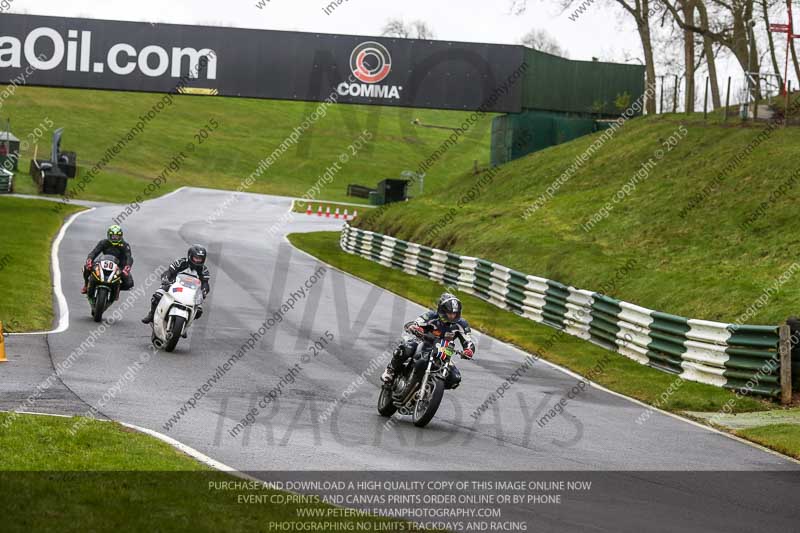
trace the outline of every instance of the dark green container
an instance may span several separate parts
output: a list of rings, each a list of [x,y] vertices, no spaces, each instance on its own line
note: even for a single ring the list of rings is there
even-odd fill
[[[10,132],[0,132],[0,167],[9,171],[14,172],[18,171],[18,166],[20,146],[20,140]]]
[[[385,201],[385,197],[379,193],[381,192],[375,191],[369,191],[369,205],[377,206],[384,205]]]
[[[529,111],[524,113],[503,115],[494,118],[492,125],[491,156],[491,166],[497,166],[551,146],[557,145],[594,132],[598,130],[595,119],[587,117],[575,117],[560,113],[536,111]]]
[[[0,193],[9,193],[13,192],[13,180],[14,174],[0,167]]]

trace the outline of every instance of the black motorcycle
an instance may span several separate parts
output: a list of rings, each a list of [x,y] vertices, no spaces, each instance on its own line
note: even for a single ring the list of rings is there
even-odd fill
[[[460,374],[452,361],[454,355],[463,356],[463,352],[456,349],[453,333],[447,333],[441,338],[429,333],[419,333],[418,338],[425,342],[414,356],[409,358],[397,374],[392,382],[383,384],[378,401],[378,413],[385,417],[390,417],[398,412],[402,415],[411,416],[415,426],[424,427],[431,421],[438,409],[446,389],[455,389],[460,383]]]
[[[91,313],[95,322],[101,322],[104,313],[119,297],[122,279],[122,273],[117,258],[111,255],[104,255],[94,261],[87,291],[87,295],[91,309]]]

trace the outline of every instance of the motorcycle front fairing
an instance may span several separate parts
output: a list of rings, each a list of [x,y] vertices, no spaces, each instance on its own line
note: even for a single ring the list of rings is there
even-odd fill
[[[88,294],[91,305],[96,297],[96,290],[101,287],[110,289],[110,301],[116,300],[121,284],[121,272],[117,258],[111,255],[103,255],[94,261],[89,280],[89,290]]]
[[[186,320],[184,330],[190,326],[197,314],[197,310],[203,301],[200,280],[193,276],[186,274],[179,274],[175,281],[165,293],[158,305],[153,325],[156,338],[166,339],[171,317],[178,316]]]

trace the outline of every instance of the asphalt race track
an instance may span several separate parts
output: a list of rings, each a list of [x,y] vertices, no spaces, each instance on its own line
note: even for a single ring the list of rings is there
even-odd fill
[[[798,524],[800,470],[795,462],[656,411],[642,424],[635,423],[646,407],[591,386],[567,403],[563,413],[541,426],[536,422],[579,381],[577,377],[539,361],[476,421],[470,414],[523,363],[525,353],[478,333],[476,361],[459,363],[464,379],[461,388],[447,392],[440,412],[423,431],[402,417],[388,427],[375,408],[384,358],[370,366],[397,338],[403,323],[421,313],[422,307],[333,269],[321,271],[319,262],[288,245],[287,233],[339,229],[342,222],[297,214],[286,222],[291,199],[243,194],[212,224],[206,220],[232,193],[186,188],[145,204],[123,225],[135,255],[134,275],[138,290],[161,264],[165,266],[195,242],[209,246],[212,287],[204,316],[173,353],[150,353],[150,329],[139,321],[148,308],[156,282],[61,375],[64,386],[82,402],[83,412],[93,406],[104,416],[161,432],[230,466],[247,472],[286,471],[392,471],[395,479],[413,479],[412,471],[462,476],[472,472],[610,472],[604,477],[583,475],[582,479],[594,479],[600,487],[557,507],[512,506],[507,515],[532,524],[529,530],[625,530],[647,525],[674,531],[677,522],[687,530],[745,531]],[[70,312],[69,330],[47,338],[53,364],[62,363],[96,328],[80,290],[80,269],[86,255],[122,207],[108,205],[76,218],[59,247],[64,289]],[[274,313],[316,274],[318,279],[273,328],[251,343],[253,347],[167,429],[166,425],[186,403]],[[0,395],[4,409],[14,409],[9,395],[16,379],[32,385],[37,371],[43,379],[51,369],[40,361],[35,371],[21,360],[0,367]],[[48,349],[40,338],[13,337],[8,344],[12,355],[35,342],[39,351]],[[777,479],[794,505],[774,503],[775,492],[766,488]],[[256,423],[236,432],[234,428],[255,407]],[[334,339],[316,355],[308,348],[327,334]],[[683,476],[658,478],[657,471],[707,471]],[[742,471],[727,481],[713,478],[712,471]],[[607,526],[608,521],[623,517],[627,525]],[[739,482],[751,479],[746,496]],[[757,476],[747,472],[788,471]],[[276,400],[260,405],[271,391]],[[357,378],[367,371],[363,384]]]

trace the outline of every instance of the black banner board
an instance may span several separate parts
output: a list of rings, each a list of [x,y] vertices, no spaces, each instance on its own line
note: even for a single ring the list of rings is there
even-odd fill
[[[525,48],[518,46],[227,28],[5,14],[0,19],[0,82],[43,86],[154,92],[172,92],[301,101],[326,101],[411,107],[506,112],[520,112]]]

